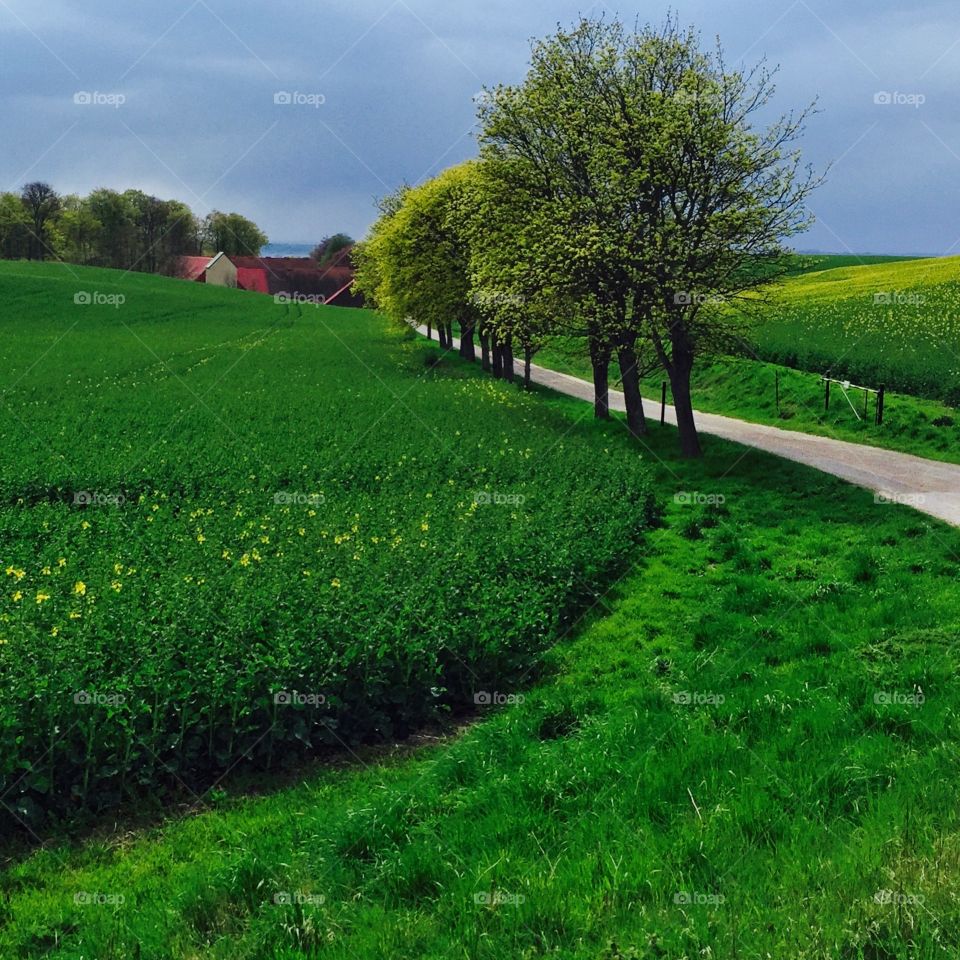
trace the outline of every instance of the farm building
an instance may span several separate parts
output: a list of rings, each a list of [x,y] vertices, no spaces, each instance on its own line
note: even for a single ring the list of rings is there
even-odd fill
[[[211,259],[203,256],[184,256],[180,258],[179,277],[183,279],[230,287],[277,296],[283,294],[288,296],[309,298],[332,305],[354,307],[363,305],[362,297],[350,291],[355,274],[349,258],[349,249],[344,249],[330,264],[320,267],[313,258],[228,256],[221,252]]]
[[[185,256],[180,258],[180,266],[177,274],[179,278],[214,285],[234,288],[238,286],[238,271],[236,265],[222,252],[211,258],[200,256]]]
[[[312,258],[240,257],[231,258],[238,269],[239,285],[244,289],[268,293],[275,296],[281,294],[321,299],[326,303],[339,306],[362,306],[362,298],[350,292],[355,273],[347,255],[339,257],[330,264],[320,267]]]

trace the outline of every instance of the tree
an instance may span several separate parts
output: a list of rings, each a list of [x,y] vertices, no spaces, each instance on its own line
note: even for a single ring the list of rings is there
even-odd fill
[[[205,249],[211,253],[223,252],[229,256],[259,256],[262,247],[268,243],[268,238],[257,226],[254,222],[236,213],[226,214],[215,210],[208,215],[204,222],[203,232]]]
[[[349,250],[354,244],[353,240],[348,234],[340,232],[324,238],[311,252],[310,257],[315,260],[320,267],[330,266],[344,251]]]
[[[631,430],[644,429],[639,380],[652,355],[672,381],[682,452],[692,457],[700,454],[690,395],[690,378],[695,357],[728,339],[735,322],[729,301],[776,278],[782,259],[781,240],[809,224],[804,202],[816,183],[811,172],[801,178],[797,151],[784,153],[801,132],[806,113],[782,118],[760,134],[752,130],[752,114],[766,106],[773,91],[771,76],[762,66],[746,74],[726,71],[721,50],[704,54],[694,31],[682,31],[669,19],[662,29],[628,34],[620,23],[584,19],[576,26],[534,46],[530,72],[521,87],[498,87],[481,102],[482,153],[488,169],[512,194],[524,197],[525,215],[514,250],[540,289],[559,292],[576,304],[574,333],[585,337],[594,372],[597,416],[607,416],[607,367],[613,352],[618,356]]]
[[[87,198],[87,204],[92,215],[102,226],[95,261],[98,265],[128,270],[136,260],[138,244],[137,211],[128,194],[121,194],[113,190],[102,188],[93,191]]]
[[[85,265],[94,262],[98,243],[104,227],[94,215],[86,201],[74,194],[63,198],[62,210],[58,220],[58,227],[63,241],[63,258],[69,262]]]
[[[29,256],[30,235],[32,222],[19,194],[3,192],[0,196],[0,255],[5,259],[23,259]]]
[[[48,228],[52,220],[59,211],[61,204],[59,194],[48,184],[39,181],[26,184],[22,189],[21,200],[29,216],[31,224],[28,259],[44,259],[45,254],[49,251]]]
[[[468,163],[449,170],[416,188],[403,188],[383,203],[381,216],[356,254],[357,272],[356,287],[397,323],[408,323],[411,319],[437,329],[442,347],[452,348],[452,320],[459,320],[461,331],[460,354],[469,359],[475,359],[474,333],[480,314],[470,295],[468,238],[463,228],[463,216],[458,204],[463,203],[476,170]]]

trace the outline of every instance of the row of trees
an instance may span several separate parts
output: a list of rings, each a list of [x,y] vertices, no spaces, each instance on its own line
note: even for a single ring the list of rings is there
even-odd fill
[[[727,69],[721,48],[704,49],[696,32],[669,20],[661,27],[628,31],[617,21],[583,19],[573,28],[534,45],[530,70],[523,84],[487,90],[480,100],[480,157],[415,188],[404,187],[381,202],[380,217],[356,252],[357,287],[392,319],[437,327],[443,346],[451,347],[453,322],[459,324],[462,354],[472,360],[479,337],[484,367],[512,380],[515,350],[522,350],[527,363],[546,338],[562,337],[578,345],[593,367],[596,417],[609,418],[608,369],[617,360],[630,431],[638,435],[647,431],[639,387],[645,374],[661,368],[671,384],[683,454],[701,455],[689,389],[695,360],[704,353],[726,349],[750,321],[769,286],[786,272],[790,259],[783,240],[809,227],[808,197],[820,180],[802,162],[795,145],[810,109],[784,115],[756,128],[755,119],[768,113],[774,75],[763,63],[748,71]]]
[[[0,193],[0,257],[7,259],[59,259],[74,263],[159,273],[175,273],[178,256],[222,251],[236,255],[258,255],[267,238],[256,224],[238,214],[214,211],[202,219],[195,216],[187,205],[177,200],[162,200],[134,189],[121,193],[108,189],[97,189],[85,197],[58,194],[48,183],[35,182],[27,184],[20,193]]]

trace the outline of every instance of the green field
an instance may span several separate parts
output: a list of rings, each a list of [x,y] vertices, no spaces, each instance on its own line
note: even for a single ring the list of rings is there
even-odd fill
[[[7,805],[2,831],[42,830],[48,818],[98,812],[148,796],[154,804],[203,792],[229,769],[272,769],[326,750],[404,735],[430,721],[474,711],[474,695],[512,688],[536,672],[537,654],[565,632],[598,586],[620,569],[650,521],[648,473],[639,456],[612,457],[599,440],[569,445],[567,422],[503,385],[427,367],[416,349],[367,312],[276,305],[270,298],[120,272],[0,265],[4,460],[0,472],[0,627],[0,669],[6,695],[0,703],[0,794]],[[75,305],[77,292],[103,303]]]
[[[73,314],[74,277],[38,267],[0,275],[19,336],[5,338],[5,552],[4,763],[41,751],[25,771],[33,805],[58,809],[42,786],[73,781],[75,806],[113,788],[126,807],[89,825],[9,843],[0,884],[0,957],[104,959],[558,957],[591,960],[682,957],[925,958],[956,956],[960,923],[960,814],[957,809],[960,532],[800,466],[707,438],[704,462],[678,461],[672,429],[655,427],[642,460],[619,421],[596,423],[588,404],[496,383],[452,356],[435,365],[430,346],[395,335],[372,313],[277,309],[269,299],[139,277],[83,272],[83,281],[126,294],[122,308]],[[172,785],[170,769],[141,762],[155,722],[177,779],[219,772],[236,753],[216,754],[232,716],[242,735],[260,716],[264,688],[329,689],[332,674],[356,681],[363,693],[336,702],[346,720],[334,729],[307,705],[267,726],[277,755],[273,771],[256,750],[201,797]],[[122,795],[108,755],[125,747],[137,773]],[[122,704],[74,703],[79,683],[92,692],[124,691]],[[125,495],[123,503],[73,503],[76,488]],[[362,746],[361,741],[421,731],[394,749]],[[55,724],[52,764],[31,737]],[[655,489],[662,517],[651,531],[645,490]],[[505,705],[491,714],[472,703],[478,689]],[[347,745],[334,765],[322,757],[333,734]],[[165,724],[170,702],[190,733]],[[358,660],[353,638],[381,643]],[[323,498],[298,504],[297,490]]]
[[[953,793],[959,696],[956,689],[958,534],[901,508],[875,505],[870,495],[793,465],[710,441],[708,467],[674,460],[672,431],[657,431],[653,441],[666,520],[638,555],[635,572],[598,603],[593,622],[550,654],[547,677],[523,701],[455,738],[411,756],[359,756],[353,768],[308,773],[275,795],[250,799],[221,797],[214,812],[145,832],[41,851],[7,871],[3,949],[18,956],[117,957],[197,957],[691,956],[708,949],[716,956],[939,957],[955,949],[960,829]],[[537,402],[567,420],[569,444],[600,442],[616,454],[630,455],[623,429],[593,424],[581,404],[538,397]],[[726,502],[716,507],[673,502],[680,489]]]
[[[919,259],[918,257],[907,256],[864,254],[798,254],[794,255],[795,263],[790,270],[791,274],[796,275],[844,267],[851,267],[861,265],[888,264]]]
[[[790,279],[775,294],[761,321],[749,335],[760,358],[876,387],[882,384],[904,393],[946,401],[952,405],[960,404],[960,257],[842,267],[809,273]]]

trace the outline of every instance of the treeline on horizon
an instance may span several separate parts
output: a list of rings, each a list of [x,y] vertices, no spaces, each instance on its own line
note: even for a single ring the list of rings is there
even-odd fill
[[[80,265],[97,266],[175,276],[180,256],[223,253],[239,256],[258,256],[268,239],[253,221],[239,214],[215,210],[199,218],[184,201],[163,200],[139,190],[118,191],[105,188],[96,189],[86,196],[59,194],[51,185],[39,181],[26,184],[20,192],[0,192],[0,259],[60,260]]]

